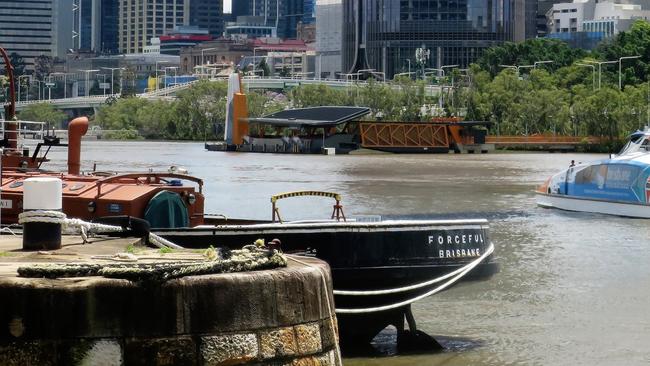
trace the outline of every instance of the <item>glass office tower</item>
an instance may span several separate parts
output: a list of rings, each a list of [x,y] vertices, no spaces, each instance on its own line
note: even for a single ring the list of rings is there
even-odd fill
[[[349,73],[363,69],[372,69],[385,73],[387,78],[392,78],[395,73],[414,71],[419,67],[416,61],[416,49],[424,47],[429,50],[429,56],[423,67],[438,68],[444,65],[458,65],[465,67],[478,58],[486,48],[526,36],[517,34],[515,23],[518,14],[525,15],[524,6],[532,0],[344,0],[343,9],[343,71]]]

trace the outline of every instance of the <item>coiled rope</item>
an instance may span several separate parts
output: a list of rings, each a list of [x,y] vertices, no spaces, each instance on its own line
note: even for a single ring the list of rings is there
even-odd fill
[[[42,210],[35,210],[33,211],[27,211],[19,214],[19,224],[32,223],[41,223],[60,224],[64,230],[74,230],[80,233],[84,243],[88,243],[88,238],[99,232],[105,233],[114,232],[121,232],[125,230],[120,226],[108,225],[89,222],[80,219],[72,218],[67,218],[66,214],[60,211]],[[148,238],[150,243],[160,248],[184,249],[182,247],[171,242],[153,233],[149,233]]]
[[[355,314],[377,312],[389,310],[405,306],[424,298],[435,294],[447,288],[459,280],[477,266],[494,251],[494,244],[491,243],[490,245],[483,255],[462,268],[455,276],[443,284],[430,291],[407,300],[392,304],[383,306],[368,308],[348,309],[350,308],[336,308],[336,313],[345,314]],[[394,293],[403,291],[413,286],[409,286],[402,288],[385,290],[371,291],[348,291],[359,295],[370,295],[386,293]],[[440,281],[436,279],[427,282],[435,283]],[[425,285],[417,284],[415,288],[423,287]],[[334,290],[334,294],[338,294],[338,290]],[[442,277],[448,278],[448,274]]]
[[[287,263],[286,257],[278,251],[259,248],[254,245],[247,245],[241,250],[222,250],[215,254],[215,249],[207,249],[203,255],[205,259],[197,260],[193,263],[179,263],[175,262],[161,263],[111,263],[107,264],[89,263],[39,264],[19,267],[17,271],[20,277],[39,278],[58,278],[100,276],[111,278],[125,279],[136,282],[153,283],[158,283],[185,276],[210,274],[239,272],[286,267]]]
[[[137,263],[139,257],[125,253],[119,253],[109,259],[132,263],[93,264],[85,263],[56,264],[23,266],[18,268],[18,274],[23,277],[43,277],[47,278],[101,276],[112,278],[119,278],[142,282],[161,282],[185,276],[195,275],[238,272],[286,267],[287,263],[286,257],[280,252],[264,248],[264,241],[260,239],[253,245],[246,245],[240,250],[223,249],[219,250],[212,248],[206,250],[203,255],[206,259],[196,260],[192,263],[169,262],[165,263]],[[88,222],[78,219],[67,218],[63,212],[44,210],[27,211],[19,215],[19,223],[43,223],[60,224],[64,230],[80,232],[84,242],[88,243],[88,237],[97,233],[118,232],[124,231],[123,227]],[[183,249],[182,247],[153,233],[149,233],[148,238],[150,243],[160,248]]]

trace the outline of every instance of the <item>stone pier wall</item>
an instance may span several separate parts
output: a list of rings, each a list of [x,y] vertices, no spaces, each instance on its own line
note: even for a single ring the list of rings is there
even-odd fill
[[[0,365],[11,366],[37,365],[42,366],[69,365],[103,365],[107,366],[138,365],[196,365],[206,366],[229,365],[339,365],[330,320],[314,322],[285,327],[264,329],[249,332],[178,336],[162,338],[99,338],[17,341],[0,345]]]
[[[309,267],[289,260],[289,267],[271,270],[185,277],[156,285],[143,285],[124,280],[90,277],[54,279],[20,278],[14,270],[21,264],[71,258],[56,252],[47,256],[14,252],[11,256],[0,257],[0,366],[27,365],[41,366],[60,365],[190,365],[197,366],[232,365],[340,365],[336,352],[336,324],[329,268],[325,262],[312,258],[301,258]],[[71,247],[78,257],[79,251],[92,250],[93,245]],[[106,252],[115,250],[107,247]]]

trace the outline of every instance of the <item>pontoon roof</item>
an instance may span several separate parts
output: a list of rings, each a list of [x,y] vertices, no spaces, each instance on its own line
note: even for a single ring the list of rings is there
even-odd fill
[[[261,123],[278,126],[291,127],[332,127],[361,117],[369,113],[370,109],[366,107],[328,106],[323,106],[319,107],[315,107],[285,110],[262,117],[256,118],[248,118],[249,122]]]

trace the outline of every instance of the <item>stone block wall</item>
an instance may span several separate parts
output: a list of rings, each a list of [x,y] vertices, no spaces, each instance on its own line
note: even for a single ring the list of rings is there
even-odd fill
[[[169,366],[176,365],[209,366],[236,365],[291,365],[330,366],[339,365],[335,341],[336,334],[332,333],[331,320],[326,320],[279,328],[263,329],[242,333],[230,333],[160,338],[121,338],[18,341],[0,345],[0,365],[11,366],[37,365],[42,366],[68,365],[72,366],[95,365],[116,366],[149,365]]]
[[[143,285],[127,281],[97,277],[49,279],[0,276],[0,365],[4,366],[163,365],[215,366],[220,365],[341,365],[336,354],[337,331],[329,266],[319,259],[303,258],[310,266],[292,262],[285,268],[261,271],[185,277],[159,285]]]

